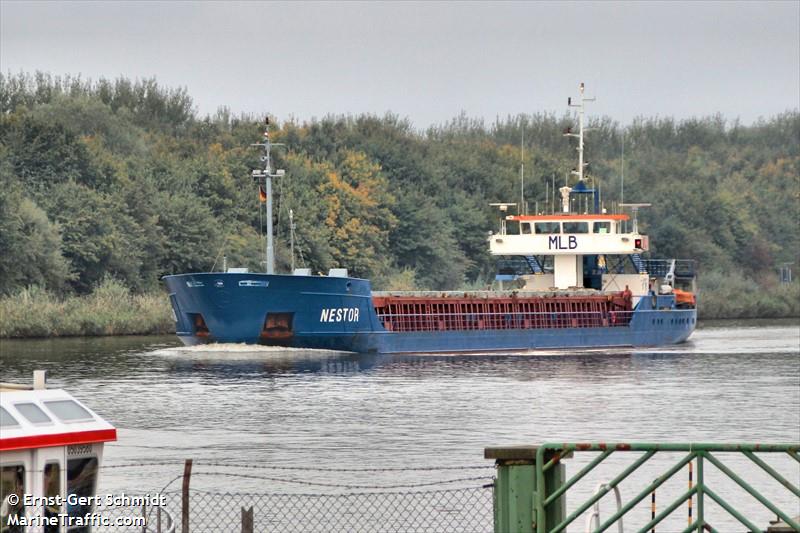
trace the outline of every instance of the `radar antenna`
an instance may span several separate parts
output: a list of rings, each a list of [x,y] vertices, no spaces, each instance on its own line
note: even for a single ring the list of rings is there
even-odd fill
[[[505,236],[506,232],[506,219],[505,214],[509,207],[515,207],[518,205],[515,203],[490,203],[489,205],[493,207],[497,207],[499,209],[501,216],[501,223],[500,234]]]
[[[634,234],[638,234],[638,209],[645,207],[650,207],[653,205],[650,203],[619,203],[620,208],[629,207],[632,211],[632,220],[633,218],[632,227],[632,231]]]

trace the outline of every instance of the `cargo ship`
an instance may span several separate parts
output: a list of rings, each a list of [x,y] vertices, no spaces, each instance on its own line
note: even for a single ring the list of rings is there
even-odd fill
[[[310,269],[296,269],[286,274],[274,273],[271,180],[284,172],[272,172],[268,123],[263,142],[253,145],[263,149],[264,168],[253,171],[253,177],[267,197],[266,273],[257,273],[239,269],[165,276],[179,338],[187,345],[206,343],[243,343],[370,353],[419,353],[516,352],[541,349],[631,347],[665,345],[684,342],[696,326],[695,268],[692,260],[643,258],[649,247],[648,236],[639,232],[637,210],[650,204],[619,204],[620,210],[630,209],[631,214],[606,212],[601,206],[598,190],[588,186],[584,176],[584,114],[586,99],[582,83],[578,103],[569,105],[578,108],[579,132],[564,134],[577,138],[578,163],[574,186],[560,187],[560,212],[508,215],[511,203],[494,204],[500,212],[499,232],[489,232],[488,247],[500,266],[496,281],[507,290],[468,291],[374,292],[368,280],[348,276],[346,269],[331,269],[327,275],[311,275]]]

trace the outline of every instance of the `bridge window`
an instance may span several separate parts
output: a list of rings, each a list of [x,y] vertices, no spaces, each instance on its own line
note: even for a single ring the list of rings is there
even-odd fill
[[[531,228],[531,224],[526,222],[521,222],[520,225],[521,230],[521,234],[530,234],[532,233]]]
[[[535,234],[556,234],[561,233],[560,222],[538,222],[534,224]]]
[[[611,233],[611,222],[607,221],[601,222],[593,222],[593,233],[600,234],[606,234]]]
[[[14,427],[19,425],[16,419],[4,408],[0,407],[0,427]]]
[[[564,222],[563,227],[564,233],[571,234],[589,233],[588,222]]]
[[[33,403],[19,403],[14,405],[15,409],[25,418],[33,424],[43,424],[50,423],[51,419],[45,414],[43,410]]]
[[[46,407],[62,421],[69,422],[89,420],[93,420],[93,416],[85,409],[74,401],[72,400],[58,400],[54,401],[45,401],[44,403]]]

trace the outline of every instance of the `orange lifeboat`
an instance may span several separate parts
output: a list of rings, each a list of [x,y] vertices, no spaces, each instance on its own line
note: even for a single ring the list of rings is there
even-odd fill
[[[684,291],[680,289],[674,289],[673,292],[676,298],[676,305],[679,307],[688,308],[692,308],[696,307],[696,297],[694,293],[689,291]]]

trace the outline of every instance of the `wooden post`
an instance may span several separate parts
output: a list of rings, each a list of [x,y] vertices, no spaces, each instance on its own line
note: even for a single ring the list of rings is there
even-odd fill
[[[182,486],[182,524],[181,533],[189,533],[189,492],[192,463],[192,459],[187,459],[185,463]]]
[[[156,521],[157,519],[156,528],[156,532],[158,533],[162,533],[161,522],[161,507],[159,504],[157,507]]]
[[[241,533],[254,533],[254,520],[253,507],[251,506],[248,510],[244,507],[241,508]]]
[[[147,507],[146,503],[142,503],[142,516],[144,519],[144,523],[142,526],[142,533],[147,533]]]

